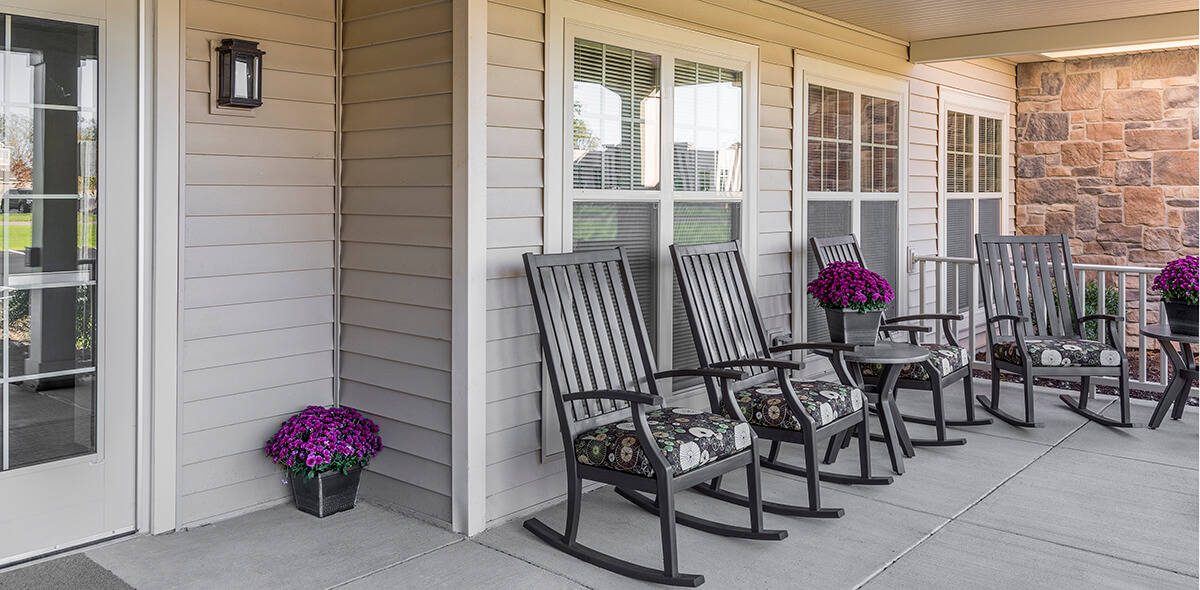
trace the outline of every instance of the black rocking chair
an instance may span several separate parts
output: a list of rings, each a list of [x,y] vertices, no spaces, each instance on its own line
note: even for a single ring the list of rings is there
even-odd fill
[[[894,332],[907,332],[909,343],[922,346],[931,352],[929,361],[902,367],[896,385],[896,389],[911,389],[932,391],[934,417],[902,415],[904,421],[935,426],[937,438],[930,440],[912,439],[913,446],[949,446],[966,444],[965,438],[947,439],[946,426],[977,426],[991,424],[991,419],[976,419],[972,391],[971,368],[972,360],[967,349],[958,343],[953,322],[962,320],[962,315],[946,314],[920,314],[890,317],[885,314],[880,330],[881,336],[888,338]],[[837,261],[853,262],[866,266],[855,236],[851,235],[826,238],[810,238],[810,246],[820,270]],[[966,420],[946,420],[944,415],[943,390],[957,381],[963,382]],[[924,320],[939,321],[947,344],[919,343],[917,336],[918,332],[928,332],[929,328],[907,324]],[[878,381],[882,373],[882,365],[868,365],[860,368],[867,382]]]
[[[1114,427],[1135,427],[1130,418],[1128,362],[1124,348],[1123,317],[1105,314],[1083,315],[1067,235],[1035,236],[985,236],[977,234],[975,238],[987,325],[987,337],[992,359],[992,391],[990,400],[980,394],[978,400],[988,412],[1010,424],[1023,427],[1037,427],[1034,416],[1034,377],[1080,377],[1081,391],[1078,402],[1066,394],[1059,397],[1074,411],[1098,423]],[[1103,376],[1118,378],[1121,419],[1117,421],[1087,409],[1093,386],[1090,379]],[[1024,383],[1024,420],[1009,414],[999,408],[1001,371],[1020,375]],[[1085,340],[1082,335],[1084,323],[1100,320],[1106,322],[1108,343]]]
[[[525,255],[524,260],[565,448],[568,494],[565,532],[561,534],[536,519],[525,520],[524,527],[555,548],[584,561],[628,577],[676,586],[700,586],[704,576],[679,573],[675,525],[680,524],[723,536],[768,540],[784,540],[787,531],[764,529],[757,450],[753,429],[744,421],[686,408],[663,407],[655,379],[692,375],[720,382],[724,392],[730,380],[741,379],[740,371],[711,369],[656,372],[628,261],[620,249],[568,254]],[[585,479],[614,485],[620,495],[660,518],[664,568],[657,570],[619,559],[577,542],[582,496],[582,483]],[[676,512],[675,493],[745,467],[749,496],[750,528],[737,527]]]
[[[802,369],[802,364],[771,356],[796,350],[823,350],[829,352],[835,363],[843,363],[840,354],[855,347],[832,343],[796,343],[770,347],[737,240],[732,242],[690,246],[671,245],[676,276],[700,363],[705,369],[745,369],[748,375],[731,386],[732,397],[716,390],[715,380],[705,380],[713,410],[749,420],[759,437],[773,441],[763,467],[807,478],[808,506],[763,502],[764,511],[787,515],[836,519],[844,515],[844,509],[821,507],[820,480],[846,484],[886,485],[893,482],[891,476],[872,476],[867,431],[867,409],[863,392],[847,383],[790,379],[787,372]],[[819,468],[818,444],[838,434],[861,428],[859,451],[861,476],[822,472]],[[783,442],[804,444],[805,468],[781,462],[777,458]],[[743,506],[748,499],[722,488],[718,478],[709,485],[695,487],[696,491]]]

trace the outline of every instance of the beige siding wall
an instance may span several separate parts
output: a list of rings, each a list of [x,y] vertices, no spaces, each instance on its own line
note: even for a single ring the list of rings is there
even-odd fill
[[[307,405],[333,402],[334,338],[335,32],[335,0],[190,0],[186,1],[186,99],[182,349],[180,525],[197,524],[289,496],[276,468],[263,458],[262,445],[285,417]],[[257,39],[266,52],[264,78],[265,104],[250,117],[210,113],[210,40],[227,37]]]
[[[451,366],[451,35],[451,0],[427,2],[412,1],[344,0],[343,50],[342,293],[341,403],[363,410],[379,423],[385,447],[364,476],[361,494],[445,520],[450,520],[451,468],[450,370]]]
[[[793,169],[794,52],[868,71],[910,80],[908,246],[918,253],[931,254],[938,250],[939,86],[945,86],[1015,102],[1015,70],[1012,65],[990,60],[918,66],[907,62],[907,46],[814,18],[774,4],[733,0],[625,0],[600,4],[662,22],[757,44],[760,50],[758,245],[759,264],[757,286],[769,329],[790,329],[792,322],[792,230],[803,220],[793,213],[799,176]],[[543,193],[544,65],[544,5],[542,0],[493,0],[489,6],[489,93],[488,420],[488,519],[494,523],[565,493],[561,459],[543,464],[540,447],[540,369],[535,326],[519,261],[522,252],[542,250],[543,200],[562,196]],[[918,304],[916,276],[909,281],[909,307]]]

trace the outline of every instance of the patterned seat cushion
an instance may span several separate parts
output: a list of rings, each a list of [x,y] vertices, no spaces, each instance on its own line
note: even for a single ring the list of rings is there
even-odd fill
[[[673,466],[676,475],[683,473],[746,449],[751,443],[751,428],[747,423],[694,409],[668,407],[647,412],[647,421],[653,436],[668,465]],[[639,441],[632,420],[596,427],[578,435],[575,441],[575,451],[578,463],[627,472],[646,477],[654,477],[654,470]]]
[[[1034,367],[1115,367],[1121,365],[1121,353],[1115,348],[1102,343],[1078,339],[1065,339],[1054,339],[1025,341]],[[1019,365],[1023,362],[1016,340],[993,344],[993,354],[996,359]]]
[[[935,367],[940,375],[947,375],[967,365],[969,361],[969,353],[967,349],[951,345],[937,344],[923,344],[922,346],[930,351],[931,355],[930,361]],[[899,379],[929,380],[930,376],[924,366],[917,364],[908,364],[901,369]],[[865,376],[879,377],[883,371],[883,364],[863,364],[860,368]]]
[[[802,408],[809,414],[816,426],[822,426],[860,410],[864,400],[861,390],[833,382],[790,380]],[[752,424],[783,429],[800,430],[800,423],[788,406],[777,381],[769,381],[734,394],[745,418]]]

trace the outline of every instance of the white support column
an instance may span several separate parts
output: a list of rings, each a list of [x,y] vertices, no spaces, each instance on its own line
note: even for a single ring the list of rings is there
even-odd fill
[[[153,222],[148,240],[152,247],[146,258],[147,266],[145,279],[149,294],[147,304],[150,308],[149,345],[143,358],[149,362],[149,388],[142,394],[150,396],[148,412],[139,416],[139,421],[149,416],[149,429],[144,423],[140,428],[149,435],[148,460],[139,464],[139,473],[150,473],[146,485],[139,484],[139,530],[156,534],[175,530],[178,523],[177,509],[180,472],[179,465],[179,331],[182,285],[179,274],[181,268],[182,128],[183,96],[183,14],[181,2],[168,0],[145,0],[153,10],[145,16],[146,51],[152,54],[152,79],[145,89],[152,97],[143,112],[146,149],[152,172],[145,196],[148,206],[145,218]],[[148,501],[142,493],[148,486]]]
[[[457,532],[472,535],[482,532],[486,523],[486,363],[486,210],[487,0],[453,0],[453,198],[452,377],[452,527]]]

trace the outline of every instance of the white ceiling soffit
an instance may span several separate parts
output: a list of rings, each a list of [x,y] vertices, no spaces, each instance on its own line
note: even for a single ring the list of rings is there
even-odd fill
[[[940,61],[1014,55],[1187,39],[1200,36],[1200,13],[1194,0],[931,0],[782,0],[790,4],[910,43],[910,60],[916,62]]]

